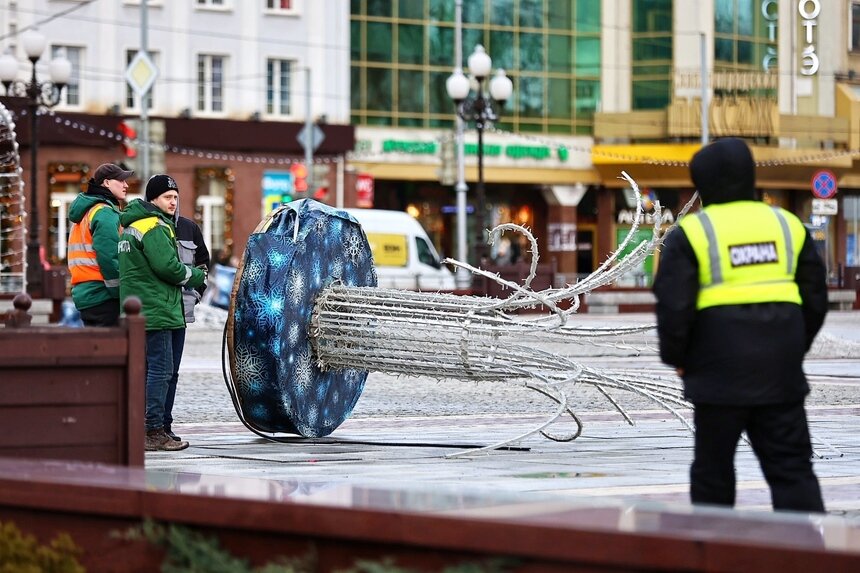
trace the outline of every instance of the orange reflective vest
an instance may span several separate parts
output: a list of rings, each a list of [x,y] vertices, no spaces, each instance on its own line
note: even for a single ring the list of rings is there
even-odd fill
[[[70,233],[67,250],[67,259],[71,277],[71,284],[75,285],[86,281],[105,281],[98,263],[96,252],[93,246],[93,238],[91,230],[92,221],[96,213],[102,208],[107,207],[102,202],[90,208],[80,222],[73,224]]]

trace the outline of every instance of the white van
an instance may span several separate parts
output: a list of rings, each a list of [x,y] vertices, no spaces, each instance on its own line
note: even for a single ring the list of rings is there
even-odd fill
[[[348,213],[357,219],[366,234],[371,247],[377,274],[379,287],[427,291],[455,291],[454,274],[440,262],[440,258],[426,232],[417,220],[405,212],[373,209],[345,209]]]

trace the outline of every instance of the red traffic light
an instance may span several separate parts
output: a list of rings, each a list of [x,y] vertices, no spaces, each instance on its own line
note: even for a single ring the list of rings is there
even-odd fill
[[[121,121],[118,125],[117,129],[121,135],[125,138],[132,139],[136,139],[137,136],[136,131],[132,125],[125,121]]]
[[[290,170],[294,178],[294,191],[301,193],[308,191],[307,178],[306,180],[308,174],[306,166],[301,163],[295,163],[291,165]]]
[[[128,121],[121,121],[117,127],[119,134],[123,136],[123,140],[121,142],[121,147],[126,158],[135,158],[137,155],[136,143],[137,135],[136,130]]]

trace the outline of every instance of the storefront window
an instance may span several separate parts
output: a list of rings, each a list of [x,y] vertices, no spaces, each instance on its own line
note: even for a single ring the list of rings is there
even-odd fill
[[[845,246],[846,258],[846,266],[852,267],[856,267],[860,266],[860,230],[860,195],[845,196],[842,207],[842,215],[845,222],[846,234],[845,232],[846,242]]]

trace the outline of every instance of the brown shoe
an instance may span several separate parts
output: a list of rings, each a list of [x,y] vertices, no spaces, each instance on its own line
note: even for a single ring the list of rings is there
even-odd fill
[[[189,445],[188,441],[174,441],[171,437],[167,435],[162,427],[157,430],[147,430],[145,440],[145,451],[176,451],[186,449]]]

